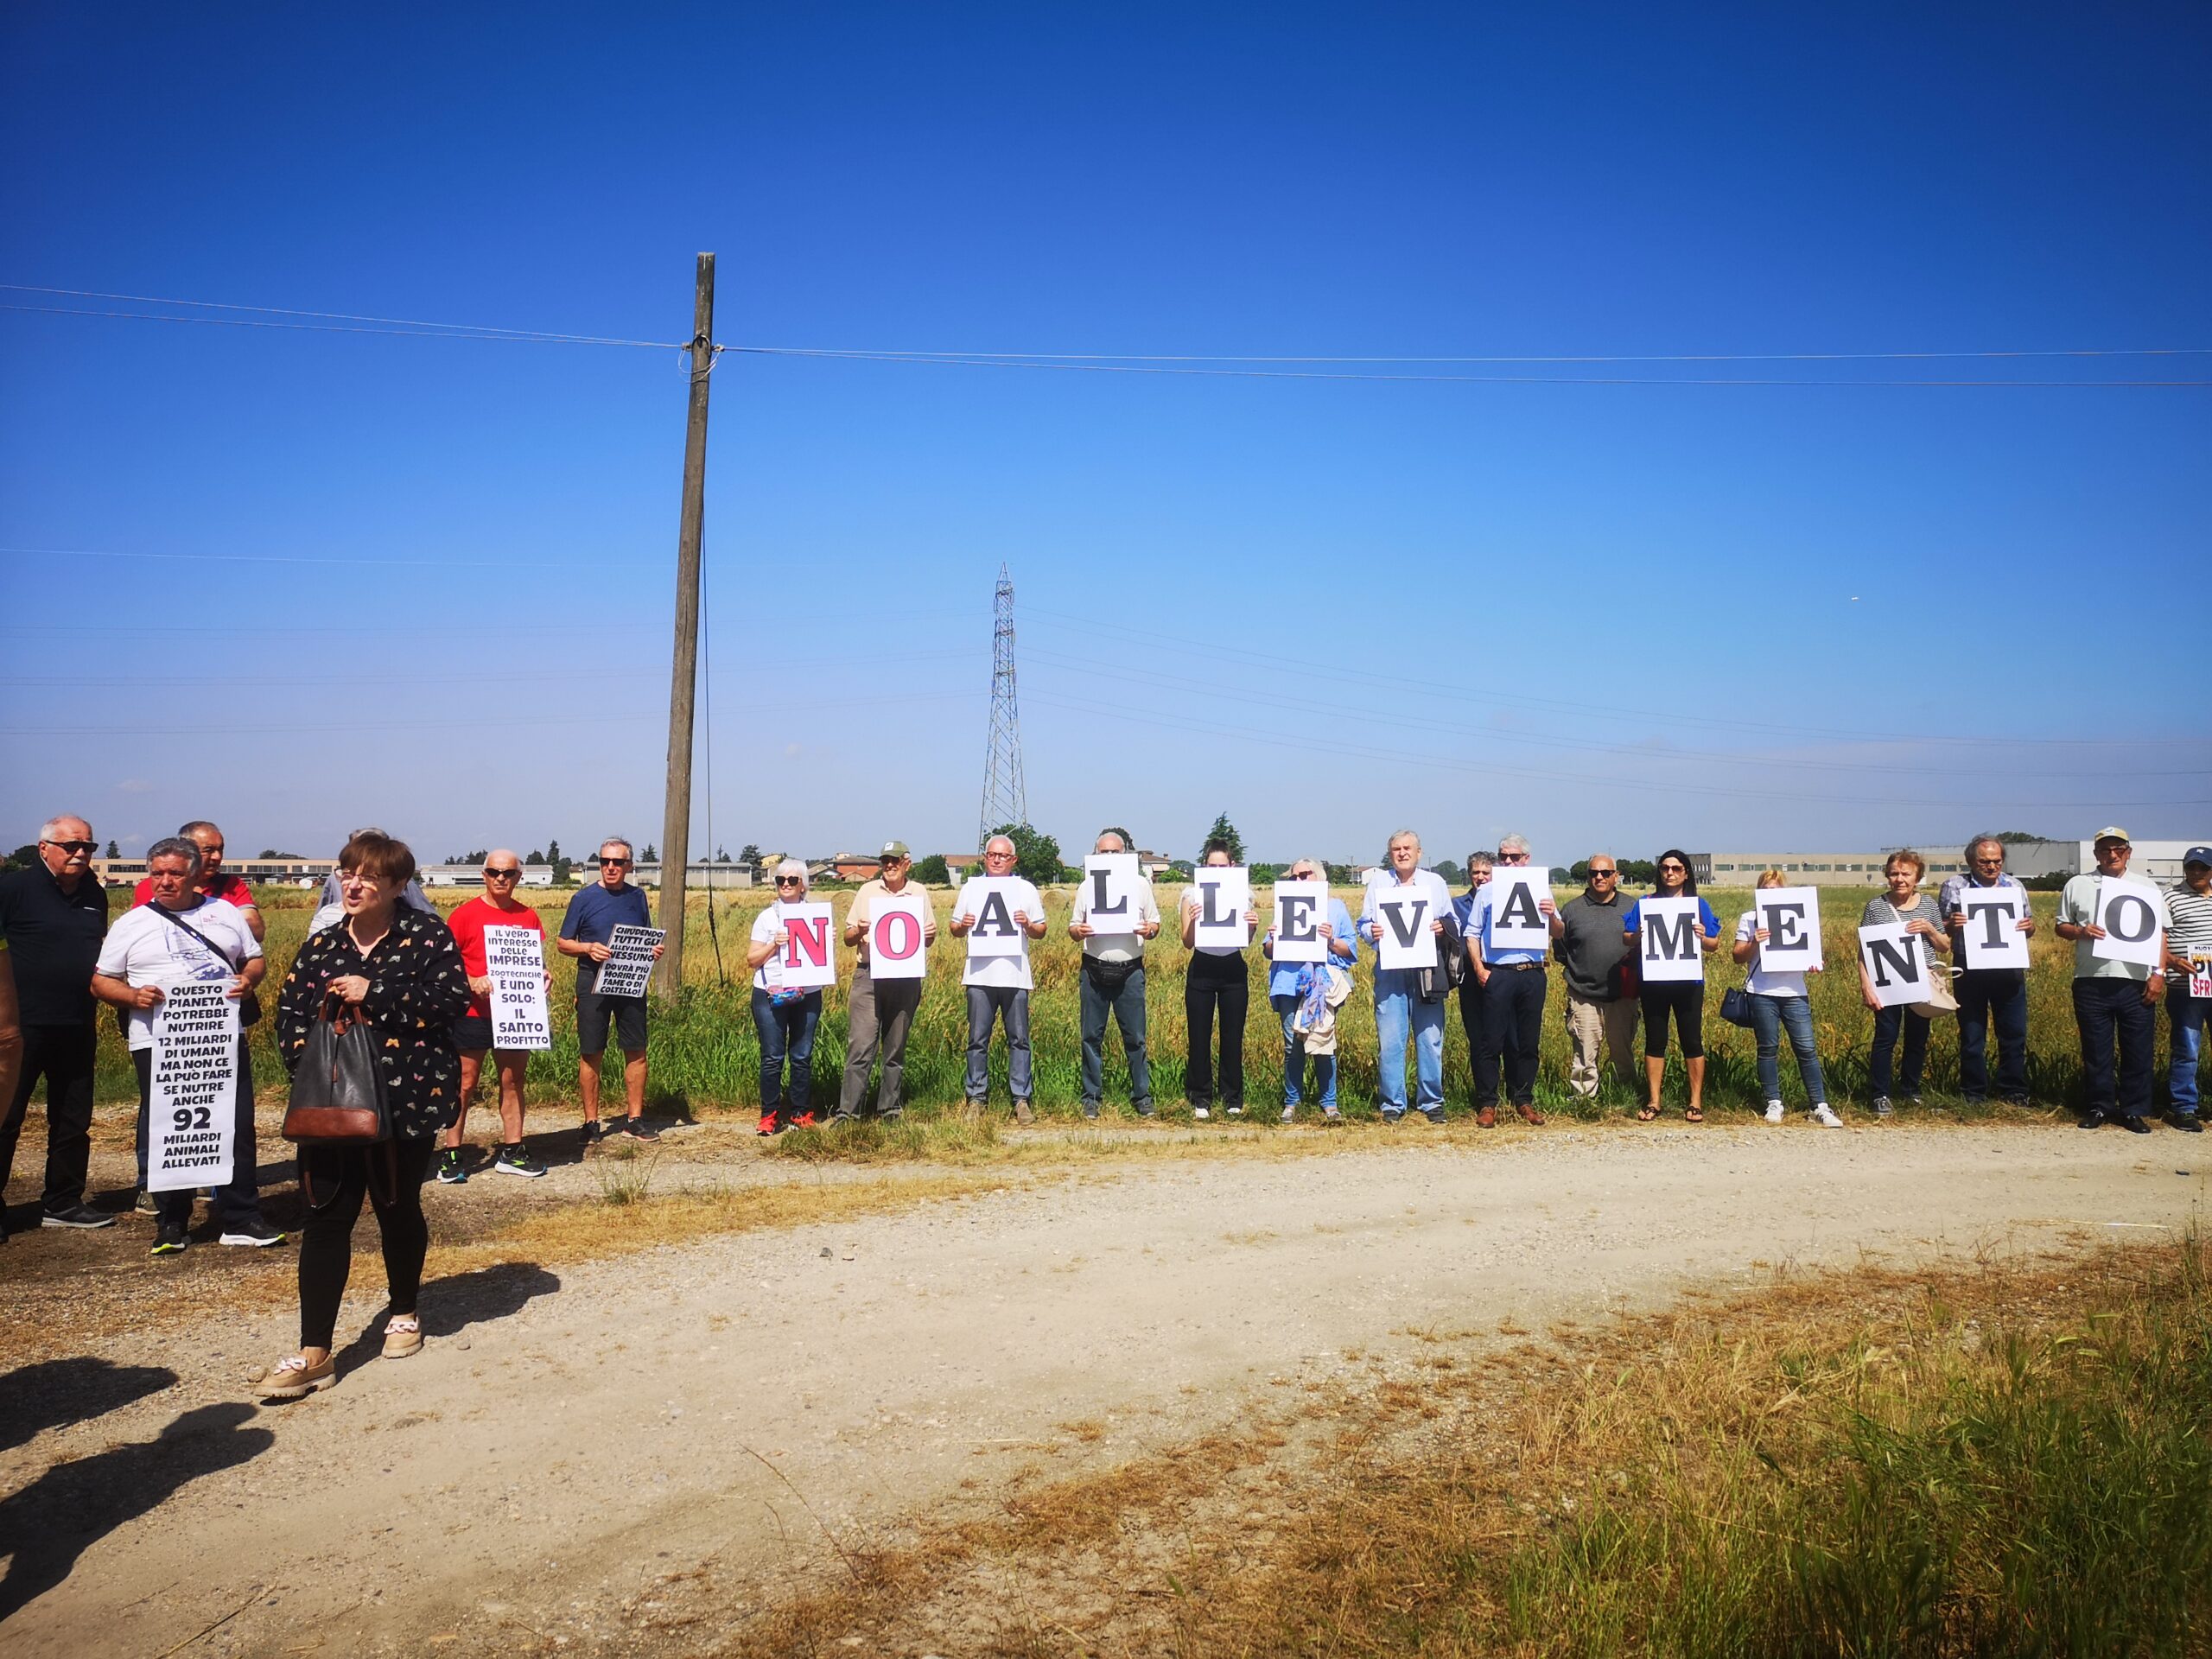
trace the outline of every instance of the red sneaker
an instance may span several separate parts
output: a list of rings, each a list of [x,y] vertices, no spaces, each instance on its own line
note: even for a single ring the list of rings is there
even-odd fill
[[[798,1115],[792,1120],[792,1127],[814,1127],[817,1122],[815,1114],[810,1110]]]
[[[760,1117],[756,1132],[759,1136],[771,1136],[777,1132],[777,1118],[775,1113],[764,1113]]]

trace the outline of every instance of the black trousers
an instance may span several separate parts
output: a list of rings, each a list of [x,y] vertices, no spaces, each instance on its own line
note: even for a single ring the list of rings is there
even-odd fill
[[[349,1274],[353,1231],[365,1195],[378,1217],[392,1313],[416,1313],[429,1231],[420,1194],[435,1149],[435,1139],[395,1140],[358,1149],[303,1145],[297,1154],[302,1193],[307,1212],[298,1262],[302,1347],[331,1348],[336,1318]]]
[[[42,1077],[47,1084],[48,1129],[42,1207],[49,1214],[83,1203],[89,1161],[89,1132],[92,1114],[97,1025],[89,1020],[74,1026],[23,1025],[23,1062],[15,1092],[0,1122],[0,1187],[3,1187],[11,1170],[20,1134],[35,1085]]]
[[[1499,1102],[1501,1069],[1509,1098],[1513,1104],[1532,1104],[1548,973],[1540,966],[1528,969],[1504,967],[1492,969],[1484,988],[1484,1042],[1474,1058],[1475,1090],[1477,1107],[1495,1107]]]
[[[1185,1095],[1192,1106],[1211,1108],[1217,1097],[1212,1038],[1215,1014],[1218,1012],[1221,1032],[1218,1098],[1224,1106],[1241,1107],[1243,1103],[1243,1035],[1250,995],[1247,966],[1241,954],[1227,956],[1193,952],[1186,970],[1185,996],[1189,1042]]]

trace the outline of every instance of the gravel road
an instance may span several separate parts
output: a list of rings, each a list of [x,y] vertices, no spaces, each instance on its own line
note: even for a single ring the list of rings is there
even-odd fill
[[[210,1330],[147,1329],[81,1361],[80,1421],[0,1423],[0,1547],[13,1547],[0,1648],[28,1655],[203,1653],[416,1652],[526,1629],[572,1652],[630,1644],[660,1581],[709,1559],[760,1592],[836,1567],[830,1541],[978,1497],[1040,1457],[1064,1473],[1206,1429],[1279,1387],[1412,1362],[1415,1331],[1493,1333],[1654,1305],[1688,1287],[1738,1288],[1787,1263],[1809,1268],[2075,1247],[2088,1239],[2187,1224],[2206,1187],[2195,1141],[2016,1127],[1826,1131],[1791,1128],[1550,1128],[1427,1144],[1414,1128],[1388,1147],[1302,1159],[1103,1162],[1064,1179],[860,1222],[718,1237],[576,1268],[501,1268],[425,1292],[426,1352],[400,1363],[358,1356],[338,1389],[289,1408],[251,1408],[238,1382],[289,1347],[289,1312]],[[348,1302],[341,1340],[378,1311],[365,1296]]]

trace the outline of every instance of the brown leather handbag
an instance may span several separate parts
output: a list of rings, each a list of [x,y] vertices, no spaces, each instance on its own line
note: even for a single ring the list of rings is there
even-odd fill
[[[307,1037],[304,1051],[294,1075],[281,1134],[287,1141],[302,1145],[367,1146],[388,1141],[392,1130],[378,1071],[373,1027],[334,997],[327,997]]]

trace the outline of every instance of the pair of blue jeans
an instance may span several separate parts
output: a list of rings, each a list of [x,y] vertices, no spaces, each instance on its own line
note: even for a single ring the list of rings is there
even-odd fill
[[[988,1092],[988,1048],[995,1018],[1003,1019],[1008,1052],[1010,1091],[1014,1100],[1029,1101],[1033,1083],[1029,989],[1021,988],[970,985],[965,987],[969,1026],[964,1091],[967,1100],[981,1103]]]
[[[1873,1038],[1869,1058],[1869,1085],[1874,1097],[1888,1097],[1892,1092],[1893,1076],[1901,1093],[1910,1097],[1920,1092],[1931,1026],[1930,1017],[1903,1005],[1892,1005],[1876,1011]],[[1893,1071],[1892,1061],[1902,1033],[1904,1052]]]
[[[1767,1101],[1775,1103],[1782,1098],[1779,1064],[1780,1040],[1786,1030],[1810,1104],[1826,1103],[1825,1082],[1815,1040],[1815,1027],[1808,999],[1802,996],[1781,997],[1755,993],[1749,997],[1757,1045],[1758,1073]]]
[[[768,1116],[786,1109],[796,1117],[810,1110],[811,1060],[822,1007],[822,994],[817,989],[780,1005],[757,986],[751,993],[751,1010],[760,1044],[760,1094],[761,1115]],[[788,1090],[784,1083],[786,1063],[789,1070]]]
[[[2212,1000],[2190,997],[2186,976],[2170,981],[2166,1003],[2170,1027],[2170,1057],[2169,1085],[2171,1109],[2177,1114],[2194,1114],[2199,1107],[2198,1068],[2204,1023],[2212,1016]]]
[[[1423,1113],[1436,1114],[1443,1110],[1444,1003],[1423,1001],[1419,995],[1420,969],[1377,969],[1374,979],[1375,1007],[1378,1036],[1378,1076],[1382,1109],[1385,1117],[1397,1117],[1407,1109],[1405,1052],[1409,1033],[1414,1043],[1417,1087],[1416,1105]]]
[[[1270,1006],[1280,1017],[1284,1041],[1283,1104],[1294,1108],[1301,1103],[1307,1065],[1310,1058],[1313,1089],[1319,1104],[1326,1110],[1337,1109],[1337,1055],[1333,1052],[1306,1055],[1303,1035],[1295,1030],[1294,1022],[1301,998],[1287,994],[1269,997]]]
[[[2130,977],[2077,977],[2072,982],[2072,998],[2082,1043],[2086,1109],[2113,1116],[2145,1116],[2152,1104],[2152,1051],[2156,1030],[2155,1007],[2144,1000],[2144,982]]]
[[[1109,993],[1086,961],[1080,980],[1081,1085],[1084,1109],[1095,1113],[1102,1101],[1103,1084],[1103,1043],[1109,1013],[1120,1029],[1129,1078],[1131,1104],[1141,1112],[1153,1107],[1147,1046],[1146,977],[1141,963],[1133,967],[1117,988]]]
[[[2015,968],[1964,970],[1954,978],[1953,988],[1957,1001],[1959,1065],[1961,1093],[1970,1103],[1985,1100],[1992,1090],[1986,1052],[1990,1029],[1993,1025],[1999,1055],[1994,1086],[1996,1094],[2005,1101],[2025,1101],[2028,1093],[2025,1066],[2028,1019],[2028,999],[2025,971]]]

